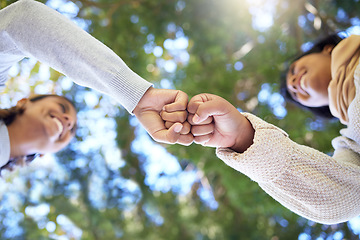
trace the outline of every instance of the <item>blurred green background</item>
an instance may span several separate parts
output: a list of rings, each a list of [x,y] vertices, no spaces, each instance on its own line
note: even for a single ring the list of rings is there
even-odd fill
[[[79,127],[76,138],[68,148],[54,156],[48,156],[38,159],[29,166],[11,173],[4,172],[0,184],[0,239],[105,239],[188,240],[289,239],[307,240],[359,239],[360,217],[345,223],[331,226],[314,223],[295,215],[268,196],[251,180],[227,166],[215,156],[215,150],[193,144],[189,147],[158,144],[152,141],[136,120],[112,99],[92,90],[74,85],[71,80],[32,58],[23,61],[11,69],[7,88],[0,98],[1,108],[9,107],[21,98],[32,93],[60,93],[73,100],[78,107]],[[285,68],[284,62],[290,60],[298,53],[309,48],[312,41],[333,32],[344,31],[360,34],[359,0],[298,0],[128,0],[50,0],[43,2],[65,15],[112,49],[138,74],[160,88],[171,88],[183,90],[191,96],[204,92],[220,95],[236,106],[239,110],[251,112],[287,131],[294,141],[311,146],[331,155],[332,149],[330,141],[342,127],[337,121],[325,121],[286,103],[278,93],[280,74]],[[0,0],[0,9],[15,1]]]

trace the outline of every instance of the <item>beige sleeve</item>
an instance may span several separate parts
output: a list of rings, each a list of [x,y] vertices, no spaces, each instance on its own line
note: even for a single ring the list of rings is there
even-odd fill
[[[261,188],[284,206],[296,213],[304,217],[317,222],[328,224],[343,222],[360,215],[360,155],[348,149],[337,149],[336,156],[331,157],[314,149],[296,143],[289,139],[286,133],[280,129],[250,114],[244,113],[252,124],[255,130],[254,143],[245,152],[241,154],[225,148],[217,148],[217,156],[225,162],[226,164],[244,174],[258,183]]]

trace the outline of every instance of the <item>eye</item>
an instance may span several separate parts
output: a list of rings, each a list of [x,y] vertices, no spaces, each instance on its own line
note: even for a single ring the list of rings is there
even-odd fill
[[[74,126],[70,129],[70,131],[72,134],[76,134],[75,133],[77,129],[77,126],[75,122]]]
[[[294,65],[291,65],[289,71],[291,74],[292,75],[294,75],[294,69],[295,69]]]
[[[61,107],[63,113],[67,112],[66,111],[66,108],[64,104],[60,103],[59,104],[60,108]]]

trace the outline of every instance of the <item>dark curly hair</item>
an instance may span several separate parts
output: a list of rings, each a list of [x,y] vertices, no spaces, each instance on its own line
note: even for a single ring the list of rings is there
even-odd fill
[[[289,70],[290,65],[297,60],[305,56],[313,53],[317,53],[322,51],[326,45],[332,45],[336,46],[343,38],[341,37],[337,34],[332,34],[316,42],[311,49],[305,52],[300,54],[291,61],[284,63],[287,65],[286,69],[281,75],[281,81],[280,92],[285,99],[287,101],[293,103],[303,109],[310,111],[315,115],[319,117],[329,119],[333,119],[334,117],[331,113],[329,106],[315,107],[311,107],[305,106],[300,103],[294,99],[293,98],[290,94],[287,87],[286,81],[286,77]]]

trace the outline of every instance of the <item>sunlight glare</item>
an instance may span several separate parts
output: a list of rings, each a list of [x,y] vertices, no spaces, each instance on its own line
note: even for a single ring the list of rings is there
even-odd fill
[[[247,0],[247,1],[249,5],[249,11],[250,13],[253,17],[252,22],[253,20],[253,28],[256,30],[263,32],[267,30],[272,26],[274,22],[273,18],[276,11],[275,7],[277,4],[277,0]]]

